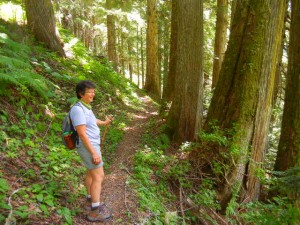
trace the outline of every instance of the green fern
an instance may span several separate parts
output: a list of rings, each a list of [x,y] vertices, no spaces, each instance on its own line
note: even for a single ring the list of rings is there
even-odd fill
[[[19,83],[15,77],[8,75],[10,74],[0,73],[0,83],[3,84],[12,84],[18,86],[22,86],[22,84],[20,82]]]
[[[49,89],[52,89],[48,87],[55,87],[55,85],[38,74],[22,70],[15,70],[11,73],[0,73],[0,82],[2,85],[1,90],[4,90],[5,90],[7,86],[11,85],[12,86],[18,86],[29,91],[31,90],[37,93],[42,97],[46,99],[51,96]],[[0,94],[3,95],[9,94],[4,91],[2,91]]]
[[[14,56],[14,57],[18,56],[22,58],[27,59],[29,58],[29,54],[31,51],[29,47],[28,46],[21,43],[16,42],[10,39],[10,38],[7,34],[3,33],[0,33],[0,43],[3,47],[4,54],[2,55],[10,56]]]
[[[24,87],[15,77],[8,75],[10,74],[2,73],[0,71],[0,96],[6,96],[10,95],[10,93],[7,89],[8,86],[10,85],[15,86]]]
[[[47,98],[51,96],[49,90],[51,86],[53,90],[54,85],[53,83],[41,76],[41,75],[30,72],[24,71],[18,70],[20,71],[16,71],[16,75],[18,76],[18,80],[23,84],[30,89],[31,89],[40,95],[44,98]]]
[[[8,57],[6,56],[0,55],[0,67],[5,68],[12,69],[17,68],[30,69],[33,67],[28,63],[23,61],[23,60],[15,58]],[[1,50],[0,53],[1,55]]]
[[[3,33],[0,33],[0,44],[2,48],[0,50],[0,95],[9,95],[7,87],[12,86],[16,86],[21,88],[23,93],[25,92],[29,93],[32,91],[36,93],[45,99],[51,96],[52,91],[49,91],[57,86],[45,78],[42,75],[31,72],[33,68],[30,63],[30,54],[31,52],[29,47],[25,45],[15,42],[9,38],[9,36]]]
[[[273,174],[277,176],[277,182],[278,182],[277,186],[280,191],[284,193],[296,195],[294,196],[300,196],[300,166],[296,166],[289,169],[285,171],[273,171]]]

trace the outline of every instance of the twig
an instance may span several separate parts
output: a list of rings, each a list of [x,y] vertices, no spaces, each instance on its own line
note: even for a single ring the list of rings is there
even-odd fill
[[[5,225],[14,225],[16,224],[16,220],[13,216],[13,208],[11,204],[11,200],[12,196],[18,192],[20,190],[24,188],[20,188],[14,191],[13,192],[9,197],[8,200],[8,204],[10,207],[10,212],[7,218],[6,217],[6,221]],[[12,184],[11,186],[15,185],[20,179],[26,175],[29,171],[28,171],[25,173],[13,183]]]
[[[100,142],[101,151],[103,149],[103,145],[106,135],[109,125],[110,124],[106,125],[105,124],[105,128],[103,134],[101,138],[101,144]]]
[[[105,128],[102,136],[101,137],[101,142],[100,145],[102,151],[103,148],[103,144],[105,140],[107,131],[110,124],[106,124],[108,125],[105,125]],[[107,118],[111,120],[113,119],[113,115],[109,115]]]
[[[8,204],[10,207],[10,212],[8,216],[5,221],[6,221],[5,224],[6,225],[14,225],[16,224],[16,220],[14,216],[13,215],[13,208],[11,204],[11,200],[12,196],[20,190],[23,188],[20,188],[14,191],[13,192],[9,197],[8,200]]]
[[[183,220],[184,224],[186,223],[185,220],[185,214],[183,208],[182,194],[183,188],[182,190],[182,185],[180,184],[179,192],[180,200],[180,208]]]
[[[50,123],[49,123],[45,132],[43,136],[43,140],[44,140],[51,126],[52,122],[52,120],[50,120]]]

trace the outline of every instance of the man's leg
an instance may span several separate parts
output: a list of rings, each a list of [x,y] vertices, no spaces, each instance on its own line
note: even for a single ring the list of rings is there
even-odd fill
[[[104,221],[112,217],[112,213],[110,209],[104,204],[100,204],[100,197],[102,186],[102,182],[104,178],[104,172],[103,167],[99,167],[99,168],[91,170],[89,170],[89,176],[93,177],[92,178],[92,181],[90,187],[91,196],[92,200],[92,205],[91,210],[88,215],[87,218],[88,220],[93,222],[98,221]]]
[[[104,178],[104,173],[103,166],[100,167],[95,169],[93,169],[88,171],[87,180],[88,186],[90,181],[90,187],[88,192],[88,194],[90,190],[90,193],[92,199],[92,203],[100,203],[100,196],[102,187],[102,183]]]
[[[92,177],[89,171],[89,169],[86,173],[85,185],[86,187],[88,197],[89,196],[91,195],[91,189]]]

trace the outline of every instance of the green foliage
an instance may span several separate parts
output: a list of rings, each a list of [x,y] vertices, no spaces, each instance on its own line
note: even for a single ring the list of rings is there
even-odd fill
[[[150,120],[149,127],[149,133],[147,132],[143,135],[142,139],[145,144],[145,147],[136,153],[134,159],[134,175],[130,178],[130,183],[133,188],[137,190],[137,193],[139,197],[141,206],[144,210],[150,211],[153,217],[148,220],[146,224],[163,224],[164,221],[168,212],[166,205],[171,204],[170,200],[175,198],[168,188],[167,181],[167,176],[164,175],[164,169],[165,165],[169,164],[171,159],[163,154],[163,152],[160,148],[165,149],[167,144],[162,144],[162,140],[165,140],[167,142],[164,135],[159,135],[155,140],[151,135],[150,131],[154,125]]]
[[[0,33],[0,95],[5,97],[0,100],[0,152],[2,161],[0,168],[4,175],[0,180],[0,224],[8,215],[9,206],[5,202],[8,190],[8,181],[4,179],[12,174],[3,165],[14,165],[14,174],[17,184],[20,189],[12,198],[12,207],[18,200],[18,206],[13,208],[13,213],[18,223],[29,224],[32,217],[38,217],[42,220],[46,220],[56,214],[61,218],[61,224],[73,224],[73,217],[79,210],[77,203],[79,198],[86,193],[82,181],[85,172],[77,152],[68,150],[62,145],[60,133],[63,118],[71,106],[77,99],[73,90],[77,82],[82,79],[92,80],[97,85],[97,93],[94,103],[94,111],[102,120],[106,114],[113,114],[116,118],[109,128],[104,145],[105,150],[103,156],[107,162],[105,166],[109,166],[109,159],[113,158],[114,152],[123,137],[123,129],[128,120],[126,111],[140,107],[138,96],[135,94],[136,89],[127,80],[104,65],[99,63],[96,57],[92,56],[83,46],[81,41],[74,45],[74,59],[62,59],[40,46],[27,45],[24,41],[22,44],[12,40],[11,35]],[[56,115],[52,118],[45,116],[44,112],[46,108]],[[0,26],[1,32],[7,32],[6,26]],[[64,39],[72,41],[73,37],[69,36]]]
[[[6,200],[6,196],[9,189],[9,186],[6,180],[2,178],[2,174],[0,172],[0,222],[3,222],[5,220],[4,213],[1,212],[4,210],[8,210],[11,208],[7,205]]]
[[[67,224],[73,224],[72,214],[72,210],[71,212],[68,208],[64,207],[62,208],[57,211],[58,213],[59,214],[63,216]]]
[[[53,93],[49,92],[49,88],[50,90],[54,90],[55,85],[50,81],[45,78],[39,74],[32,72],[33,68],[29,62],[30,60],[29,56],[30,52],[30,48],[28,46],[12,41],[6,33],[0,33],[0,44],[3,46],[0,50],[0,95],[8,96],[12,94],[9,90],[9,87],[16,86],[20,88],[19,92],[26,96],[32,95],[32,91],[36,92],[40,96],[46,99],[53,96]]]
[[[264,203],[258,202],[251,202],[244,206],[246,213],[242,213],[240,216],[243,221],[247,223],[251,223],[259,225],[263,225],[267,224],[274,225],[281,225],[283,224],[296,225],[300,223],[300,212],[299,208],[294,207],[286,198],[274,198],[274,202]]]
[[[216,200],[216,192],[214,188],[214,181],[213,181],[209,179],[203,179],[201,185],[200,185],[197,193],[196,194],[192,194],[190,195],[191,199],[193,199],[196,204],[208,207],[215,210],[220,210],[220,207]]]
[[[157,151],[153,151],[148,148],[138,151],[135,156],[134,163],[134,175],[131,177],[130,182],[131,186],[136,190],[140,200],[141,207],[145,210],[149,211],[155,216],[149,220],[147,224],[163,224],[165,216],[168,211],[166,205],[171,203],[170,200],[174,198],[172,194],[168,189],[166,177],[162,176],[163,172],[162,171],[164,166],[169,160],[167,157],[163,156],[161,152]]]
[[[201,132],[199,136],[200,136],[201,141],[206,142],[210,142],[215,143],[221,146],[228,146],[228,138],[224,135],[218,132],[210,133]]]
[[[134,173],[130,180],[130,184],[133,190],[136,190],[142,210],[150,212],[151,217],[146,219],[146,222],[142,219],[144,224],[189,224],[188,221],[192,221],[193,217],[186,212],[185,220],[177,213],[179,207],[177,198],[171,187],[177,187],[188,188],[192,186],[187,174],[192,169],[188,161],[180,160],[176,157],[171,155],[167,156],[164,152],[169,146],[169,140],[165,134],[163,134],[163,127],[157,127],[157,122],[150,120],[145,126],[145,132],[142,138],[144,147],[137,151],[134,158]],[[187,149],[187,146],[183,146],[182,149]]]
[[[273,184],[275,189],[279,191],[284,195],[290,196],[294,199],[298,199],[298,203],[299,203],[300,191],[300,166],[296,166],[284,171],[272,171],[275,176],[274,184]]]

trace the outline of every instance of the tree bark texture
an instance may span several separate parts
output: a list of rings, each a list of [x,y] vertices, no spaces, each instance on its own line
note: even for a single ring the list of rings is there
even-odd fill
[[[108,12],[107,19],[107,42],[108,60],[112,62],[114,70],[117,71],[118,67],[118,61],[116,45],[116,32],[115,21],[115,17],[113,14],[109,13]],[[110,10],[112,9],[112,5],[111,0],[106,0],[106,6],[108,10]]]
[[[288,58],[288,68],[286,80],[286,90],[285,101],[282,124],[281,130],[281,134],[279,144],[277,158],[275,164],[275,170],[280,171],[284,171],[292,167],[296,166],[300,166],[300,39],[299,41],[300,33],[300,0],[291,0],[291,17],[290,36]]]
[[[136,58],[135,56],[136,60],[136,72],[138,81],[137,82],[137,86],[140,87],[140,60],[141,62],[140,57],[141,52],[140,50],[139,43],[139,39],[142,37],[139,37],[139,26],[137,25],[136,31],[136,35],[138,39],[136,42]]]
[[[159,27],[159,33],[161,36],[160,40],[161,40],[159,51],[161,51],[161,58],[159,66],[160,64],[161,70],[160,68],[161,74],[161,83],[163,88],[162,93],[162,98],[164,99],[168,74],[169,65],[170,37],[170,31],[171,23],[170,19],[171,15],[171,3],[165,2],[163,5],[162,9],[160,11],[160,20],[161,22]]]
[[[141,77],[142,75],[141,86],[143,87],[145,83],[145,67],[144,69],[145,65],[144,67],[145,64],[144,49],[143,28],[140,28],[140,43],[141,49],[140,47],[141,51]]]
[[[282,50],[282,34],[286,9],[286,4],[285,0],[277,1],[272,0],[269,6],[270,19],[268,20],[265,43],[263,50],[265,53],[263,59],[263,64],[261,70],[260,92],[254,126],[255,127],[251,143],[250,151],[251,153],[251,159],[248,164],[246,173],[244,177],[244,187],[246,191],[244,196],[245,202],[248,200],[256,200],[259,198],[260,190],[260,182],[258,177],[256,176],[257,172],[262,166],[264,159],[267,141],[267,137],[270,124],[271,115],[274,101],[273,97],[277,71],[279,62],[278,57]]]
[[[214,88],[219,78],[219,74],[223,60],[225,54],[227,39],[227,29],[229,24],[228,11],[228,0],[218,0],[217,3],[217,10],[216,29],[215,33],[214,54],[213,70],[212,79],[212,88]]]
[[[231,0],[230,6],[231,10],[230,19],[230,27],[232,26],[233,20],[237,6],[239,3],[240,5],[240,1],[238,0]]]
[[[171,23],[171,35],[170,46],[169,69],[166,81],[166,86],[164,89],[163,95],[163,99],[167,101],[171,101],[173,99],[174,89],[175,75],[176,69],[177,49],[176,51],[177,45],[177,38],[178,20],[177,1],[172,1]]]
[[[51,0],[25,0],[25,5],[27,21],[29,27],[32,32],[38,41],[42,42],[51,50],[58,53],[61,56],[65,57],[65,53],[63,49],[63,44],[60,39],[58,32],[56,28],[54,12]]]
[[[197,139],[197,135],[201,127],[203,104],[202,105],[203,81],[203,2],[198,0],[188,0],[184,1],[180,0],[176,0],[177,8],[177,23],[176,48],[175,70],[173,70],[175,75],[174,96],[167,120],[168,127],[171,135],[174,140],[179,143],[186,141],[192,141]]]
[[[146,61],[147,61],[146,68],[146,79],[144,89],[149,93],[156,99],[160,99],[161,92],[159,76],[158,57],[158,33],[157,4],[157,0],[147,0],[147,43],[146,52],[147,56]]]
[[[228,46],[220,73],[220,78],[215,90],[209,109],[205,127],[205,132],[212,132],[216,127],[224,133],[229,141],[225,149],[220,150],[214,149],[217,155],[222,157],[226,166],[220,179],[218,184],[219,190],[219,199],[224,210],[232,196],[232,188],[236,187],[240,190],[241,185],[244,185],[245,191],[242,198],[252,199],[256,194],[257,180],[253,177],[255,170],[260,164],[263,159],[263,154],[266,144],[266,137],[269,124],[276,66],[282,31],[285,6],[285,1],[257,0],[241,1],[237,4]],[[251,156],[251,162],[246,171],[247,159],[247,155]]]

